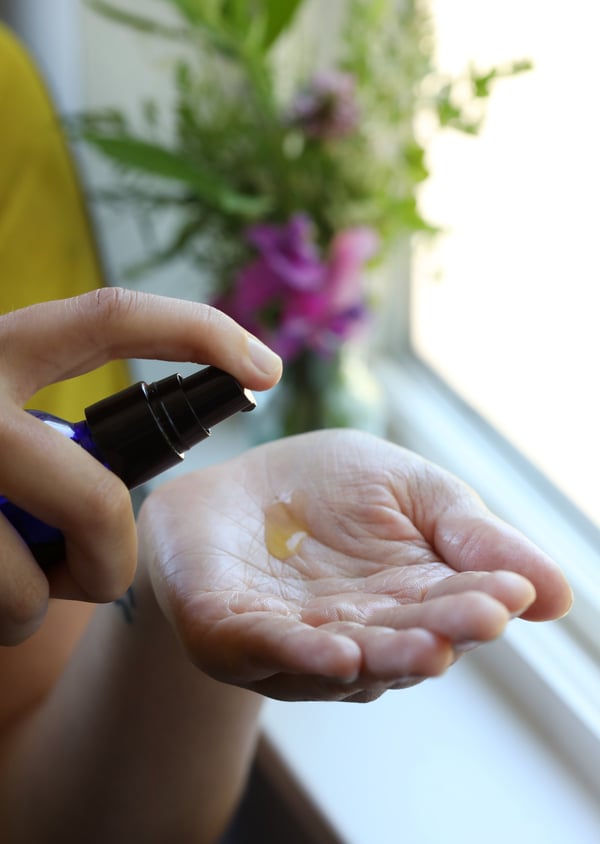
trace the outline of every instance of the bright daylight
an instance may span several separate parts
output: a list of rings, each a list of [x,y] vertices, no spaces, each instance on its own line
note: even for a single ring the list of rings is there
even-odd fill
[[[586,0],[0,0],[0,843],[13,844],[596,844],[600,841],[600,399],[600,235],[600,1]]]
[[[477,139],[449,133],[436,137],[429,150],[433,177],[423,190],[424,208],[445,231],[433,248],[424,247],[414,261],[415,295],[415,334],[418,351],[473,405],[600,525],[600,499],[598,495],[600,407],[596,386],[600,347],[600,259],[598,253],[598,197],[600,193],[600,123],[595,105],[600,68],[597,40],[600,12],[586,0],[564,3],[512,0],[502,3],[436,0],[436,14],[440,65],[450,73],[461,72],[466,54],[482,68],[519,59],[530,59],[533,70],[496,84],[483,130]]]

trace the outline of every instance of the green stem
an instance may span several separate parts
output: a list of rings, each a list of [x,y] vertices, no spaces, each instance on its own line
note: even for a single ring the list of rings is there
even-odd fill
[[[330,405],[339,380],[339,355],[326,359],[306,351],[293,363],[286,368],[282,399],[282,425],[284,434],[289,435],[329,427],[331,414]]]

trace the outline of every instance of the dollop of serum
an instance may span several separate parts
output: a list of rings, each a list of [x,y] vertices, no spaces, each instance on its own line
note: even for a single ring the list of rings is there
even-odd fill
[[[278,559],[284,561],[300,551],[303,541],[309,535],[306,526],[294,515],[291,503],[283,501],[275,501],[265,512],[265,544],[269,554]]]

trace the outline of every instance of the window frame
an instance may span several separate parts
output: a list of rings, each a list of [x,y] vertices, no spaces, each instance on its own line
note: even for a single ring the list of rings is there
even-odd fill
[[[563,620],[540,624],[512,623],[499,641],[471,655],[480,670],[492,679],[501,693],[512,700],[545,735],[547,740],[599,797],[600,721],[600,620],[600,529],[575,504],[455,391],[445,379],[420,357],[413,342],[411,324],[414,314],[411,292],[411,242],[406,236],[386,270],[388,289],[385,301],[386,311],[378,320],[377,370],[383,384],[389,412],[389,438],[429,459],[468,483],[494,513],[519,529],[560,564],[572,586],[576,598],[572,610]]]
[[[382,271],[386,276],[384,284],[386,308],[381,309],[373,335],[376,340],[374,368],[382,384],[388,410],[388,438],[448,470],[471,486],[494,513],[521,531],[560,565],[574,590],[575,602],[568,616],[558,621],[539,624],[519,623],[510,626],[501,640],[473,655],[481,672],[489,677],[541,731],[596,796],[600,797],[598,766],[600,755],[600,637],[593,637],[600,613],[600,531],[567,497],[451,387],[415,350],[411,327],[414,316],[412,301],[412,254],[410,237],[403,237]]]
[[[390,338],[389,353],[380,357],[376,366],[388,401],[390,439],[436,463],[468,483],[494,513],[514,525],[557,561],[571,582],[577,600],[569,615],[559,621],[540,624],[514,623],[500,640],[473,655],[479,669],[541,729],[549,742],[599,798],[598,763],[600,756],[600,642],[593,637],[593,625],[600,613],[600,583],[590,575],[594,566],[600,572],[600,532],[580,513],[572,503],[454,392],[412,349],[410,333],[410,272],[394,273],[397,290],[391,295],[395,306],[404,303],[401,324]]]

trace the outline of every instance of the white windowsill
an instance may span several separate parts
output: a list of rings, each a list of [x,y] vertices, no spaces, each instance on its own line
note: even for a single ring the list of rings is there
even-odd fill
[[[530,842],[596,844],[600,831],[600,810],[594,796],[586,790],[513,701],[479,671],[475,660],[467,657],[444,677],[405,691],[390,692],[372,704],[290,703],[267,702],[263,722],[267,737],[286,762],[297,783],[346,844],[398,844],[405,841],[421,844],[498,844]]]
[[[590,785],[600,799],[600,642],[596,634],[600,609],[600,537],[562,498],[477,417],[459,403],[416,361],[408,359],[403,367],[383,364],[380,371],[394,408],[392,434],[404,444],[459,476],[478,492],[492,511],[524,532],[563,567],[575,592],[575,606],[567,618],[550,624],[512,624],[501,641],[481,663],[527,711],[534,722],[556,746],[565,759]]]

